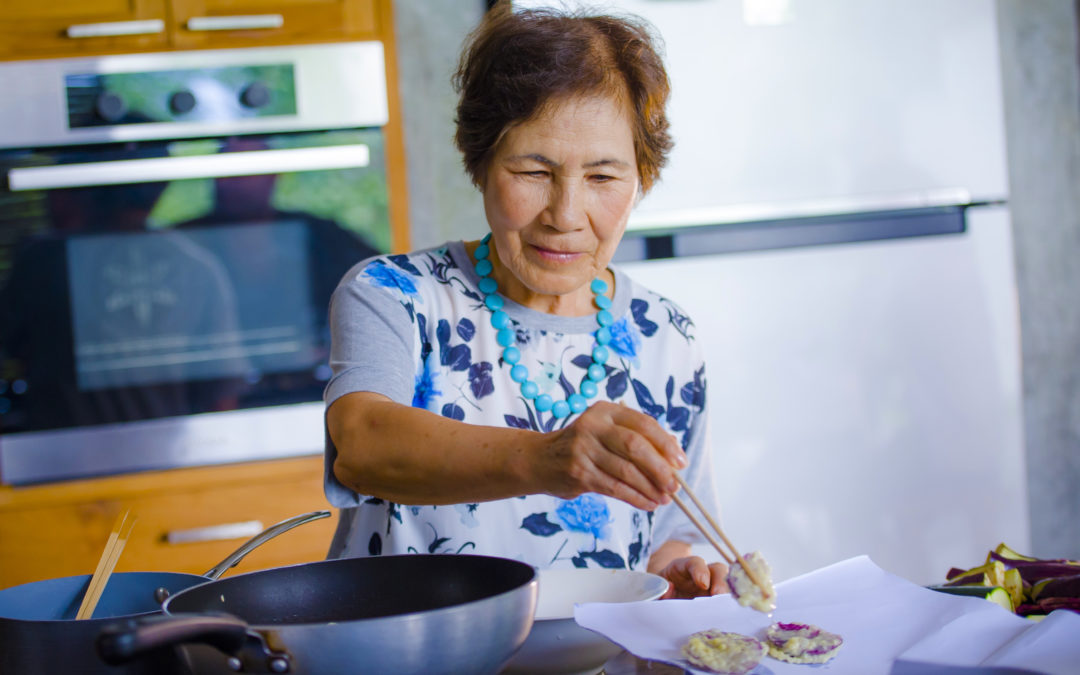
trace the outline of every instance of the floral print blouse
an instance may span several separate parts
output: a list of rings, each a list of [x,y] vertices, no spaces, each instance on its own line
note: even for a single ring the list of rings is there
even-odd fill
[[[324,395],[327,408],[344,393],[374,391],[398,402],[468,423],[549,432],[563,427],[577,417],[573,414],[560,420],[522,396],[501,354],[473,265],[461,241],[405,255],[378,256],[356,265],[342,280],[331,300],[332,374]],[[672,503],[647,513],[618,500],[590,493],[569,501],[542,494],[485,502],[444,506],[396,504],[376,497],[356,494],[337,481],[331,469],[338,453],[327,433],[324,484],[329,501],[343,510],[329,557],[422,553],[471,553],[518,559],[542,568],[571,566],[644,569],[653,550],[669,539],[701,544],[700,534]],[[705,412],[705,371],[693,324],[677,305],[635,283],[616,268],[610,353],[597,398],[622,403],[651,415],[679,440],[691,461],[683,476],[712,512],[716,512]],[[591,361],[595,316],[567,317],[548,315],[507,300],[503,308],[510,316],[523,363],[542,392],[560,401],[577,390]]]

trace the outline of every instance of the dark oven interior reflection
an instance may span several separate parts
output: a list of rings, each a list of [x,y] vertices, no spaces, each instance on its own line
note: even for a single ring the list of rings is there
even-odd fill
[[[365,146],[371,154],[366,167],[134,183],[94,185],[0,193],[0,382],[0,422],[5,433],[112,423],[318,400],[328,375],[326,309],[332,289],[352,264],[390,247],[380,131],[358,130],[116,144],[0,152],[2,168],[75,165],[168,157],[204,157],[278,149]]]

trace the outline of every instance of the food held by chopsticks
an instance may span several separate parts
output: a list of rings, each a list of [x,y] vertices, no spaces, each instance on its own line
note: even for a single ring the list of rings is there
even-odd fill
[[[692,634],[682,648],[682,653],[691,664],[723,675],[742,675],[754,670],[766,653],[766,648],[763,643],[751,637],[731,632],[709,629]]]
[[[770,657],[791,663],[806,664],[817,664],[824,663],[832,659],[844,641],[839,635],[825,631],[815,626],[807,624],[776,622],[766,630],[765,641]]]
[[[716,521],[684,480],[676,474],[677,481],[708,522],[711,528],[731,551],[730,556],[713,535],[696,517],[685,503],[676,495],[671,495],[674,502],[709,542],[730,567],[726,581],[732,594],[741,605],[751,607],[767,614],[775,608],[775,593],[770,576],[771,571],[763,556],[758,551],[745,556],[741,555]]]
[[[730,565],[727,577],[727,583],[732,595],[740,605],[747,606],[767,614],[773,611],[776,606],[776,595],[771,578],[771,570],[767,562],[760,552],[755,551],[745,555],[739,560]],[[755,583],[750,574],[757,578],[759,583]]]

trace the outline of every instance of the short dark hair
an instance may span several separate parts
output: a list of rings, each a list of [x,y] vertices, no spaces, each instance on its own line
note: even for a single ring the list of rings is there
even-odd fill
[[[467,38],[453,82],[460,97],[457,110],[455,143],[462,154],[465,169],[475,185],[482,187],[494,147],[508,127],[535,117],[551,101],[574,95],[602,94],[628,100],[641,190],[646,193],[657,180],[673,145],[665,110],[671,86],[651,26],[639,17],[600,15],[544,9],[513,9],[509,2],[499,2]]]

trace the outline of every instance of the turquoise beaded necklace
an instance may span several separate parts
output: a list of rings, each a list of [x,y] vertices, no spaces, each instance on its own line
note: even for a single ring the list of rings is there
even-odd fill
[[[613,322],[613,317],[609,310],[612,304],[611,299],[604,295],[608,287],[603,280],[596,278],[589,284],[598,310],[595,317],[598,327],[593,333],[595,343],[592,353],[592,361],[577,391],[564,400],[555,401],[549,394],[539,394],[539,386],[530,379],[527,367],[520,363],[522,353],[516,346],[516,332],[509,327],[510,321],[509,315],[503,310],[504,298],[498,294],[497,282],[490,275],[494,267],[490,260],[490,233],[484,236],[474,254],[477,261],[475,269],[480,278],[479,288],[484,295],[484,304],[492,312],[491,325],[497,330],[496,341],[503,348],[502,360],[511,366],[511,379],[520,385],[521,394],[527,399],[533,399],[537,411],[542,412],[550,411],[555,418],[562,419],[573,413],[581,413],[588,407],[588,401],[599,393],[597,384],[606,377],[605,364],[609,357],[608,345],[612,337],[609,327]]]

